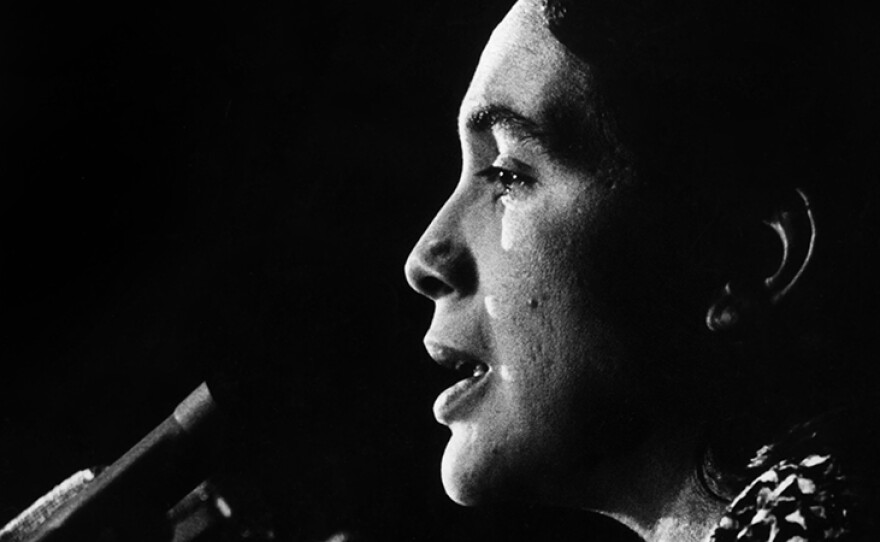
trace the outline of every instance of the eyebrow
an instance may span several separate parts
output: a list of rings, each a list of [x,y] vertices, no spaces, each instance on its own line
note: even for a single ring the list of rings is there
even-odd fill
[[[467,131],[477,133],[485,133],[497,129],[507,132],[515,139],[523,141],[536,141],[546,148],[546,132],[541,130],[537,122],[506,106],[498,104],[488,104],[474,109],[468,113],[463,126]]]
[[[476,107],[467,113],[463,125],[464,130],[475,133],[484,133],[497,129],[503,130],[511,137],[518,141],[536,143],[549,157],[565,162],[590,161],[596,157],[592,156],[597,149],[590,148],[595,144],[595,135],[585,114],[565,104],[554,104],[541,122],[532,119],[508,106],[496,103]]]

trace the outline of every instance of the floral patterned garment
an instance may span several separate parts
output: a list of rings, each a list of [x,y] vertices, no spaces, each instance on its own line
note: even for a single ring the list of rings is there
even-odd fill
[[[715,530],[712,541],[717,542],[752,541],[785,542],[839,541],[847,540],[851,530],[849,523],[852,496],[846,489],[846,480],[834,458],[829,455],[811,454],[793,461],[785,460],[776,464],[752,482],[733,502]]]
[[[849,417],[839,412],[797,427],[778,443],[761,449],[749,465],[749,473],[759,473],[732,502],[713,533],[710,542],[859,542],[875,540],[877,524],[873,518],[880,479],[877,475],[877,433],[865,431],[866,425],[852,421],[863,417]]]

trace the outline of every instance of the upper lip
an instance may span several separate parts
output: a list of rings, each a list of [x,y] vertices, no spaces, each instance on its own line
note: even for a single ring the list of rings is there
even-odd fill
[[[451,370],[460,371],[470,371],[476,366],[487,366],[478,357],[463,350],[431,340],[426,339],[424,343],[429,356],[437,363],[443,367]]]

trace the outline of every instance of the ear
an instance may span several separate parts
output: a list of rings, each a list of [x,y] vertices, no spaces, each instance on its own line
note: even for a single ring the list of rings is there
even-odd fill
[[[773,216],[764,222],[777,236],[781,246],[778,257],[778,267],[772,275],[761,280],[738,279],[725,285],[717,299],[709,308],[706,318],[706,325],[712,331],[734,331],[753,326],[765,317],[770,310],[784,299],[801,278],[811,261],[816,238],[816,225],[808,196],[800,189],[796,189],[790,198],[781,205]]]

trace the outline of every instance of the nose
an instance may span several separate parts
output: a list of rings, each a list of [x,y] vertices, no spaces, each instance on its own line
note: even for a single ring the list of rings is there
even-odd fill
[[[454,199],[450,199],[434,219],[410,253],[405,266],[405,272],[408,283],[415,291],[435,301],[448,296],[465,296],[475,292],[477,284],[477,275],[475,262],[463,231],[463,225],[456,212]]]

